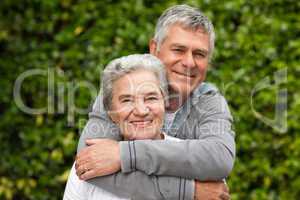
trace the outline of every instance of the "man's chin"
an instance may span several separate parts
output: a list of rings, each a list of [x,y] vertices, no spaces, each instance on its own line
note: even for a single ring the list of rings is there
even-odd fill
[[[189,87],[188,88],[186,87],[182,87],[176,90],[172,90],[176,93],[172,93],[172,96],[170,97],[177,98],[179,101],[184,102],[188,96],[190,96],[191,92],[192,94],[193,89]]]

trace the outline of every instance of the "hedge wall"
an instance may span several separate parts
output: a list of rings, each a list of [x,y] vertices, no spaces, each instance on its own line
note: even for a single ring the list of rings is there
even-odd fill
[[[297,199],[300,195],[300,147],[299,126],[300,99],[299,88],[300,32],[300,2],[295,0],[255,0],[251,1],[241,0],[215,1],[208,0],[198,1],[164,1],[136,0],[120,1],[104,0],[100,1],[66,0],[41,1],[37,0],[0,0],[0,73],[1,77],[0,110],[1,115],[0,126],[0,199],[61,199],[68,173],[74,157],[79,133],[87,118],[86,112],[89,108],[99,87],[99,79],[104,65],[113,58],[137,52],[148,52],[148,40],[152,35],[157,18],[165,8],[171,5],[182,3],[198,6],[208,15],[215,25],[217,35],[215,55],[207,79],[216,84],[227,98],[235,119],[237,154],[234,170],[228,180],[231,191],[232,199]],[[30,112],[23,107],[36,108]]]

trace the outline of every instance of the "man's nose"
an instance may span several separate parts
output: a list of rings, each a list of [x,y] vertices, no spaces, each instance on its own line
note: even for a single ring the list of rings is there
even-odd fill
[[[134,113],[135,115],[144,116],[148,114],[149,113],[149,109],[145,103],[143,102],[138,102],[135,104]]]
[[[182,60],[182,64],[186,67],[189,68],[191,68],[195,67],[195,63],[194,58],[192,52],[186,52],[186,53],[183,58]]]

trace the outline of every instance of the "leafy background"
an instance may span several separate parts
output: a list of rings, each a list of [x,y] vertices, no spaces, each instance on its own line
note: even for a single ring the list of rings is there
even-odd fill
[[[76,107],[88,110],[96,94],[102,69],[110,59],[137,52],[148,52],[148,40],[153,35],[154,25],[157,19],[164,9],[174,4],[185,3],[199,7],[213,21],[217,35],[216,50],[207,79],[217,85],[224,94],[230,105],[235,121],[237,156],[234,169],[228,181],[233,199],[298,199],[300,195],[300,145],[299,128],[300,96],[299,92],[300,58],[300,2],[295,0],[255,0],[251,1],[241,0],[215,1],[211,0],[195,1],[166,1],[134,0],[122,1],[105,0],[99,1],[85,0],[1,0],[0,5],[0,92],[0,145],[1,149],[0,164],[0,199],[61,199],[69,170],[73,160],[80,131],[87,118],[86,112],[77,113]],[[48,92],[49,81],[45,75],[33,76],[24,80],[21,89],[21,98],[26,105],[32,108],[43,108],[50,102],[50,106],[46,112],[38,114],[28,114],[18,107],[13,94],[15,82],[20,75],[31,69],[38,69],[53,76],[52,89]],[[281,109],[280,120],[270,124],[263,122],[265,118],[274,119],[276,115],[276,104]],[[265,82],[267,87],[254,91]],[[283,73],[283,78],[276,78],[276,73]],[[283,100],[287,91],[287,103]],[[94,90],[86,89],[93,84]],[[69,100],[74,96],[74,102]],[[275,99],[279,95],[281,99]]]

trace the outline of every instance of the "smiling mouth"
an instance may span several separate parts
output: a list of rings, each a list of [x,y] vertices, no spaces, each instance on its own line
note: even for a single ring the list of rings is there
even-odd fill
[[[178,71],[173,71],[176,75],[184,78],[194,78],[197,76],[195,75],[186,73],[176,72]]]
[[[148,126],[152,124],[153,120],[147,120],[143,121],[134,121],[128,122],[138,128],[143,128]]]

